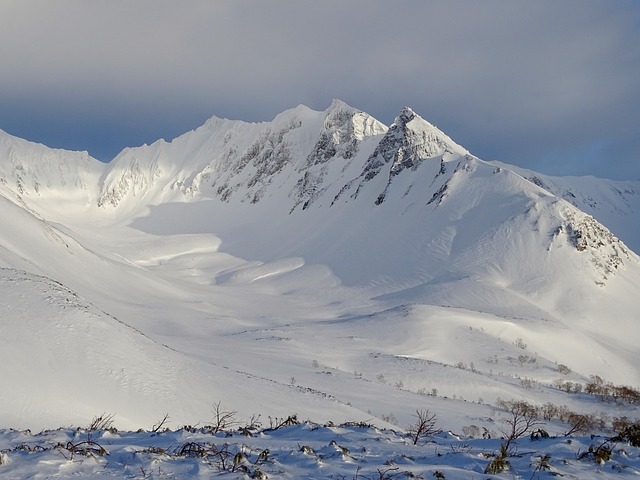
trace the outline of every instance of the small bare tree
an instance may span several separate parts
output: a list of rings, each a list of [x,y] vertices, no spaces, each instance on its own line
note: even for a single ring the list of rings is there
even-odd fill
[[[225,431],[230,431],[238,425],[236,418],[237,411],[226,411],[222,408],[220,400],[213,405],[213,416],[212,423],[204,428],[208,430],[213,434]]]
[[[413,445],[417,445],[420,440],[438,433],[440,431],[435,427],[436,421],[436,414],[432,413],[428,410],[416,410],[415,416],[417,420],[414,424],[408,426],[407,430],[411,437]]]
[[[500,401],[499,406],[506,410],[507,416],[502,419],[505,428],[500,430],[504,437],[507,450],[514,441],[532,431],[534,427],[543,424],[539,419],[537,408],[523,401]]]

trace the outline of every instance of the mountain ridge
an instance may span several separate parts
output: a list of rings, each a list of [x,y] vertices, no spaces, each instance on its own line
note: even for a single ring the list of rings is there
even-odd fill
[[[254,190],[244,193],[243,200],[257,202],[265,190],[262,180],[270,181],[279,170],[271,164],[274,156],[289,155],[282,139],[300,116],[325,123],[319,128],[309,130],[307,141],[315,145],[296,169],[300,174],[290,195],[294,200],[290,212],[302,205],[306,208],[318,198],[326,173],[328,160],[337,156],[347,162],[341,167],[345,170],[361,142],[368,137],[386,134],[377,145],[357,176],[371,181],[388,161],[385,156],[397,154],[389,171],[387,184],[375,200],[382,204],[391,181],[405,169],[415,170],[425,159],[435,155],[438,148],[442,148],[440,168],[442,175],[446,163],[452,162],[453,154],[474,156],[408,107],[402,109],[389,129],[369,115],[336,99],[325,112],[316,112],[302,105],[282,113],[271,122],[251,123],[212,117],[201,126],[170,141],[159,140],[150,145],[126,148],[107,165],[92,158],[85,152],[67,152],[22,140],[3,132],[4,164],[0,163],[0,185],[9,186],[16,196],[38,196],[40,188],[48,188],[49,195],[58,192],[86,191],[85,203],[97,201],[99,207],[117,206],[124,196],[143,197],[163,177],[164,196],[181,202],[195,195],[216,196],[224,201],[245,184]],[[520,174],[542,188],[568,201],[606,224],[608,219],[598,211],[598,204],[612,203],[612,197],[621,197],[619,202],[609,208],[610,215],[625,218],[633,214],[640,205],[640,182],[602,180],[588,182],[589,177],[552,177],[498,162],[490,162]],[[417,120],[422,124],[422,131],[413,135],[422,135],[422,142],[409,138],[403,147],[399,138],[393,138],[394,128],[405,132],[404,125]],[[238,137],[245,133],[256,138],[228,147],[233,137]],[[250,178],[233,179],[250,165],[256,170]],[[254,165],[262,144],[269,144],[261,165]],[[334,203],[356,178],[344,182],[332,199]],[[19,159],[21,150],[29,151],[30,161],[25,167]],[[434,202],[447,193],[444,183],[432,198]],[[640,240],[628,238],[628,242],[638,251]],[[619,228],[625,223],[618,217],[612,224]],[[182,193],[185,197],[168,195],[166,191]],[[87,192],[97,184],[99,192]],[[227,169],[232,169],[232,174],[224,175]],[[165,201],[158,198],[147,202]],[[40,159],[34,163],[34,154]],[[600,194],[594,199],[594,191]]]
[[[571,210],[595,202],[592,195],[576,196],[563,179],[557,180],[503,164],[483,162],[408,107],[404,106],[389,129],[365,113],[335,99],[327,110],[319,113],[301,105],[278,115],[272,122],[251,123],[213,118],[202,126],[169,142],[160,140],[150,145],[126,149],[109,164],[98,164],[85,153],[73,154],[57,163],[62,151],[36,146],[37,160],[34,166],[22,163],[16,144],[27,149],[28,143],[12,139],[5,158],[13,169],[13,186],[9,174],[0,169],[3,188],[14,186],[10,193],[22,204],[46,217],[50,204],[59,202],[61,196],[77,202],[77,192],[81,191],[86,215],[119,219],[126,222],[144,217],[146,208],[176,202],[192,203],[210,199],[230,206],[228,212],[241,207],[244,216],[258,220],[266,213],[284,224],[294,212],[324,209],[345,211],[372,208],[370,215],[390,202],[388,215],[408,215],[409,210],[422,209],[428,217],[421,221],[426,232],[431,221],[438,223],[436,210],[451,201],[443,228],[461,219],[486,202],[485,198],[520,196],[521,215],[540,202],[566,202],[572,206],[540,210],[554,216],[553,227],[547,234],[552,239],[562,237],[578,251],[588,250],[601,270],[603,281],[630,257],[628,248],[606,228]],[[640,186],[636,191],[632,184],[608,181],[596,184],[601,190],[614,191],[624,200],[640,198]],[[225,215],[213,211],[208,214],[213,221],[219,216],[227,225],[220,230],[231,236],[234,228],[233,214]],[[281,251],[279,255],[310,256],[319,249],[312,247]],[[620,216],[633,214],[635,210],[628,202],[626,212],[615,205],[611,208]],[[507,216],[494,220],[504,225],[517,211],[505,211]],[[264,236],[279,250],[277,234]],[[265,203],[251,212],[240,204],[253,205]],[[321,255],[318,260],[333,266],[329,257]],[[608,256],[602,254],[605,243],[613,250]],[[389,265],[378,270],[394,269]]]

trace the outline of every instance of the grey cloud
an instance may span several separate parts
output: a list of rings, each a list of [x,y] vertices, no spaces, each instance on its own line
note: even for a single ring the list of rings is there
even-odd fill
[[[613,144],[627,163],[618,170],[640,178],[637,132],[640,90],[640,6],[632,1],[438,1],[322,1],[157,1],[10,0],[0,3],[0,57],[2,65],[0,109],[18,109],[31,100],[34,120],[46,116],[37,114],[37,104],[46,105],[73,130],[75,117],[92,118],[96,129],[111,126],[113,148],[126,146],[120,130],[128,130],[127,140],[153,141],[153,136],[173,135],[195,127],[208,116],[216,115],[253,121],[268,120],[281,111],[301,103],[323,110],[336,96],[389,124],[403,105],[410,105],[480,157],[543,167],[553,173],[562,173],[547,159],[562,155],[580,171],[576,152],[595,151],[592,145]],[[0,114],[0,128],[10,129],[10,114]],[[592,172],[613,177],[612,169],[601,170],[595,159]],[[597,155],[608,156],[606,148]]]

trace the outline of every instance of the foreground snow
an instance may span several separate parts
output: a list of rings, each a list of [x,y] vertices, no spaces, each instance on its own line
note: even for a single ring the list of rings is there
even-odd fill
[[[414,445],[407,433],[356,425],[328,426],[308,422],[274,429],[214,434],[194,428],[157,432],[119,432],[115,430],[60,429],[33,434],[27,431],[4,430],[0,432],[0,447],[1,453],[0,477],[8,479],[49,478],[209,478],[219,476],[223,478],[361,479],[422,478],[470,479],[503,478],[543,479],[559,477],[586,480],[592,479],[637,477],[640,473],[640,449],[624,443],[606,444],[612,446],[612,455],[607,461],[597,462],[588,449],[596,449],[606,441],[606,437],[554,437],[537,440],[520,439],[508,460],[510,467],[500,474],[484,474],[486,468],[499,451],[501,441],[497,439],[462,438],[450,432],[439,433]]]

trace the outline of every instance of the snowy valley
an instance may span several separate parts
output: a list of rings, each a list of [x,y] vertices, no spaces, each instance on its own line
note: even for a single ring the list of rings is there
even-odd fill
[[[428,478],[481,478],[492,453],[499,451],[508,402],[556,406],[604,420],[571,444],[543,439],[549,450],[576,457],[590,445],[589,433],[614,436],[612,422],[623,417],[637,419],[637,398],[619,396],[619,387],[640,388],[639,316],[640,274],[640,184],[587,177],[551,177],[501,163],[482,161],[408,107],[388,127],[367,114],[336,100],[324,113],[299,106],[261,124],[215,118],[171,141],[125,149],[107,165],[84,153],[55,150],[0,132],[0,211],[5,224],[0,231],[0,357],[3,367],[0,419],[1,434],[2,468],[14,468],[15,479],[29,476],[27,444],[50,465],[41,477],[100,476],[207,478],[215,472],[243,477],[255,474],[259,453],[268,447],[280,457],[260,469],[272,478],[359,478],[388,478],[408,472]],[[222,443],[225,436],[201,430],[212,422],[216,404],[234,412],[240,426],[260,414],[263,426],[294,415],[303,422],[235,441],[229,452],[246,454],[234,470],[218,469],[209,452],[177,456],[179,445]],[[84,426],[103,412],[114,415],[113,424],[122,431],[146,430],[139,451],[157,446],[156,458],[130,457],[135,438],[106,428],[94,433],[98,445],[112,444],[121,469],[107,469],[99,452],[89,452],[94,466],[79,467],[67,448],[65,456],[53,447],[86,440],[86,431],[60,430],[31,436],[19,431]],[[419,411],[435,412],[440,432],[417,454],[404,432]],[[621,475],[638,475],[637,447],[624,460],[617,452]],[[568,419],[553,416],[543,424],[552,436],[569,432]],[[598,478],[595,469],[564,464],[562,472],[575,478]],[[168,413],[170,432],[151,438],[149,430]],[[371,446],[356,455],[357,442],[386,444],[383,454]],[[609,386],[608,394],[584,391],[593,384]],[[529,456],[512,468],[533,472]],[[350,444],[348,455],[334,446],[343,439]],[[421,468],[420,457],[445,468]],[[295,443],[316,442],[307,452]],[[438,448],[455,455],[441,460]],[[540,468],[539,475],[557,472]]]

